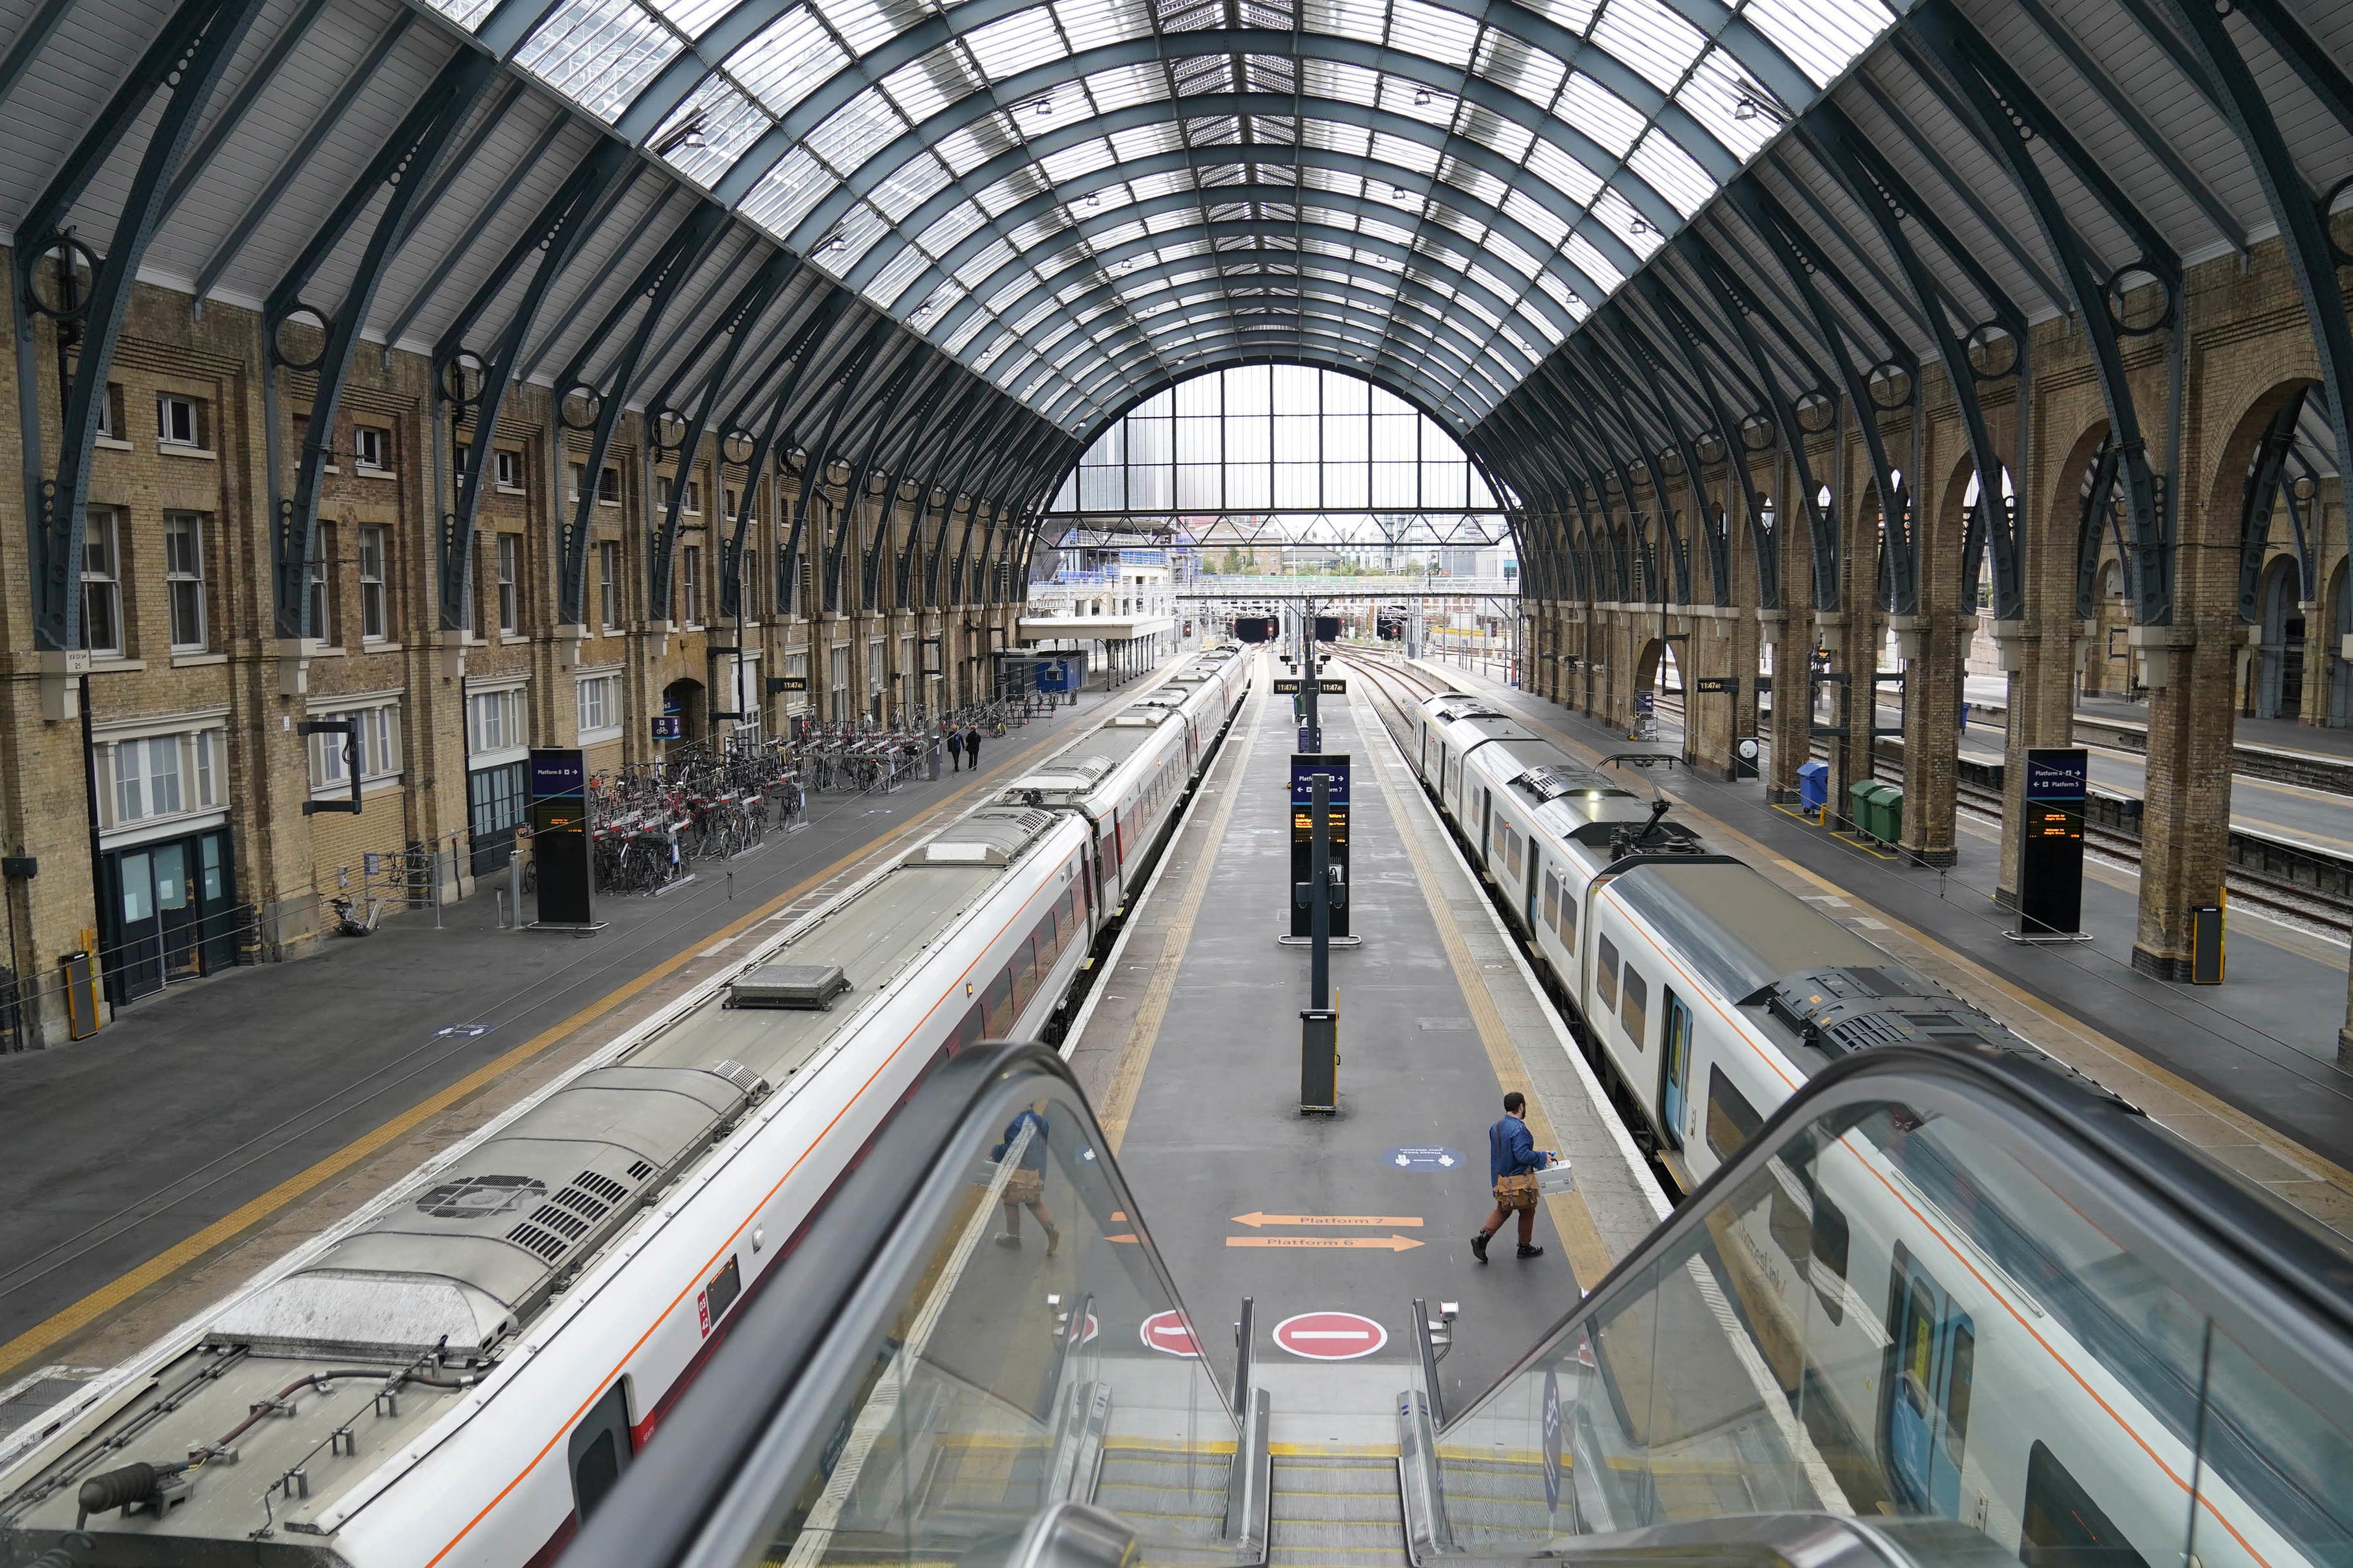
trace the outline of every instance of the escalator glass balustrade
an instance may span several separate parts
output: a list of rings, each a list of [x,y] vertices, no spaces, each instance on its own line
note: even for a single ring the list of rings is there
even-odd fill
[[[1718,1153],[1736,1157],[1528,1359],[1461,1416],[1436,1426],[1421,1389],[1400,1403],[1409,1523],[1418,1561],[1588,1554],[1704,1539],[1741,1515],[1842,1516],[1910,1559],[1996,1556],[2048,1568],[2272,1568],[2353,1562],[2353,1459],[2345,1254],[2115,1100],[2035,1067],[1937,1053],[1883,1051],[1821,1077],[1748,1141],[1735,1118],[1705,1118]]]
[[[976,1047],[944,1066],[902,1110],[800,1239],[776,1289],[739,1320],[730,1342],[586,1529],[570,1561],[720,1565],[931,1564],[1012,1561],[1040,1550],[1217,1566],[1263,1560],[1264,1465],[1236,1461],[1250,1447],[1217,1379],[1231,1363],[1230,1324],[1196,1325],[1186,1314],[1113,1166],[1092,1116],[1056,1058],[1040,1050]]]

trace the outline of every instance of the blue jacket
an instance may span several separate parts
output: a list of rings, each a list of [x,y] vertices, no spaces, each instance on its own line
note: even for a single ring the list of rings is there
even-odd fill
[[[1004,1138],[991,1157],[1001,1162],[1007,1151],[1026,1124],[1036,1130],[1022,1152],[1019,1168],[1042,1173],[1047,1165],[1047,1123],[1036,1111],[1025,1109],[1017,1115],[1005,1130]]]
[[[1507,1175],[1519,1174],[1540,1170],[1544,1165],[1534,1147],[1532,1138],[1525,1122],[1518,1117],[1506,1114],[1490,1128],[1491,1183]]]

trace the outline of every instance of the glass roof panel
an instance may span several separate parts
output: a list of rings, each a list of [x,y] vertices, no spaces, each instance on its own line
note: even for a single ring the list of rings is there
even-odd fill
[[[1557,105],[1558,117],[1608,151],[1621,157],[1630,151],[1644,127],[1644,116],[1613,91],[1583,72],[1573,73]]]
[[[1002,18],[963,35],[963,41],[991,82],[1000,81],[1066,53],[1050,7],[1040,5]]]
[[[1149,36],[1151,29],[1150,7],[1141,0],[1056,0],[1052,9],[1076,52]]]
[[[1715,183],[1687,152],[1663,131],[1655,129],[1647,135],[1628,162],[1630,167],[1688,218],[1697,213],[1715,193]]]
[[[1603,180],[1572,153],[1546,137],[1535,138],[1525,164],[1530,172],[1562,192],[1572,203],[1580,205],[1589,203],[1603,186]]]
[[[433,8],[459,26],[470,32],[474,30],[496,9],[497,0],[428,0]]]
[[[965,54],[952,41],[933,49],[886,76],[881,85],[885,94],[912,123],[920,124],[982,86],[982,80],[968,65]]]
[[[1771,139],[1787,113],[1723,46],[1715,46],[1702,58],[1690,82],[1677,95],[1679,103],[1744,163],[1757,155]]]
[[[908,161],[892,173],[873,193],[872,200],[895,225],[950,184],[946,169],[926,153]]]
[[[753,37],[728,58],[724,68],[773,113],[782,116],[800,102],[809,91],[841,69],[849,59],[812,10],[798,5]]]
[[[937,14],[941,7],[925,0],[810,0],[850,49],[864,55],[910,27],[925,16]]]
[[[1564,28],[1581,35],[1585,33],[1590,23],[1599,0],[1524,0],[1530,9]]]
[[[1624,281],[1623,274],[1583,235],[1575,235],[1563,248],[1562,254],[1572,265],[1603,289],[1613,290]]]
[[[911,246],[898,250],[869,282],[863,291],[866,298],[886,308],[892,308],[898,303],[898,297],[928,266],[928,261],[922,252]]]
[[[691,38],[699,37],[733,8],[736,0],[648,0],[652,7],[681,33]]]
[[[1663,91],[1672,91],[1705,47],[1709,40],[1696,26],[1659,0],[1609,0],[1588,37]]]
[[[838,183],[805,146],[797,146],[760,178],[740,207],[744,216],[774,234],[789,234]]]
[[[1590,210],[1593,218],[1639,256],[1647,258],[1662,241],[1654,225],[1636,210],[1630,200],[1615,187],[1610,187],[1596,199]]]
[[[955,275],[958,281],[968,288],[976,286],[1013,258],[1011,247],[1000,237],[992,240],[987,247],[955,268]]]
[[[918,237],[917,244],[934,257],[943,256],[955,245],[980,226],[984,220],[983,215],[973,203],[965,202],[959,205],[937,219]]]
[[[774,123],[766,112],[738,90],[726,78],[714,74],[704,78],[649,139],[654,146],[669,146],[665,160],[679,172],[707,189],[729,171],[750,145]]]
[[[516,56],[516,62],[608,123],[617,119],[647,83],[684,47],[683,40],[634,0],[563,0],[531,35]]]
[[[1422,0],[1393,0],[1388,42],[1394,47],[1462,68],[1470,64],[1479,28],[1478,23],[1461,12],[1425,4]]]
[[[908,130],[907,123],[879,88],[870,87],[835,113],[827,117],[807,138],[805,144],[833,170],[845,176]]]
[[[1156,101],[1168,97],[1168,86],[1164,73],[1157,66],[1130,65],[1093,73],[1083,79],[1083,86],[1100,111],[1106,112],[1145,102]]]
[[[1817,87],[1825,87],[1895,18],[1879,0],[1748,0],[1742,15],[1807,74]]]

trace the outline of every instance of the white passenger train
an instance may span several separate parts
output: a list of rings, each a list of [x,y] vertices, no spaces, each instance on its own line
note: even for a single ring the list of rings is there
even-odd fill
[[[369,1568],[518,1568],[552,1560],[708,1359],[744,1300],[790,1255],[804,1220],[935,1062],[981,1037],[1048,1036],[1089,951],[1141,875],[1248,687],[1250,660],[1227,647],[1194,657],[1173,677],[1076,741],[1034,779],[945,827],[731,967],[223,1304],[190,1340],[162,1344],[60,1410],[0,1479],[0,1561],[20,1562],[80,1531],[70,1561],[107,1568],[337,1563]]]
[[[2176,1301],[2158,1281],[2118,1277],[2133,1261],[2071,1212],[2033,1236],[2013,1222],[2054,1207],[2048,1193],[2002,1192],[2004,1159],[1960,1160],[1933,1140],[1847,1138],[1802,1173],[1778,1161],[1771,1201],[1746,1204],[1715,1237],[1746,1326],[1827,1455],[1837,1447],[1872,1464],[1831,1467],[1845,1480],[1875,1471],[1893,1496],[1849,1498],[1852,1506],[1941,1514],[1975,1526],[2034,1563],[2137,1565],[2179,1561],[2193,1476],[2203,1568],[2266,1568],[2353,1558],[2337,1486],[2310,1469],[2326,1447],[2264,1441],[2263,1426],[2294,1426],[2275,1413],[2240,1409],[2231,1440],[2193,1452],[2201,1412],[2179,1372],[2198,1359],[2172,1323],[2119,1319],[2115,1300],[2134,1298],[2148,1321]],[[1588,1051],[1630,1119],[1688,1190],[1714,1172],[1808,1079],[1843,1054],[1888,1043],[2031,1052],[2034,1048],[1832,919],[1472,694],[1445,691],[1416,708],[1409,759],[1587,1030]],[[2089,1285],[2075,1277],[2080,1258],[2098,1259],[2107,1277]]]

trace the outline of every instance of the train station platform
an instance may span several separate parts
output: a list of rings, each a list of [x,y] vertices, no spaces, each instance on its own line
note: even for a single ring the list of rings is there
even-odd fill
[[[2133,970],[2129,956],[2137,928],[2137,878],[2129,868],[2088,856],[2083,901],[2089,942],[2031,947],[2006,939],[2016,919],[1995,904],[2000,849],[1999,826],[1961,814],[1958,864],[1943,869],[1915,866],[1767,802],[1760,781],[1728,783],[1678,769],[1631,773],[1634,788],[1661,788],[1693,826],[2135,1105],[2205,1152],[2342,1235],[2353,1236],[2353,1079],[2337,1062],[2337,1031],[2343,1019],[2348,950],[2344,942],[2235,905],[2231,919],[2228,978],[2222,985],[2193,987],[2158,981]],[[1482,694],[1587,762],[1630,747],[1616,730],[1473,671],[1451,665],[1426,667],[1428,677]]]
[[[1461,1305],[1455,1348],[1438,1370],[1451,1396],[1484,1387],[1665,1215],[1665,1198],[1360,690],[1324,700],[1324,749],[1351,757],[1349,922],[1362,943],[1333,950],[1331,973],[1340,1038],[1338,1114],[1301,1113],[1299,1011],[1309,1004],[1309,952],[1277,942],[1288,929],[1291,871],[1289,760],[1297,740],[1290,700],[1269,693],[1276,661],[1263,655],[1252,693],[1065,1050],[1136,1190],[1153,1194],[1154,1237],[1205,1323],[1225,1321],[1244,1297],[1254,1300],[1258,1357],[1275,1395],[1277,1441],[1318,1442],[1389,1426],[1398,1363],[1415,1351],[1386,1328],[1366,1340],[1306,1342],[1356,1352],[1324,1365],[1287,1346],[1277,1328],[1305,1314],[1333,1312],[1397,1326],[1415,1298]],[[1570,1159],[1577,1190],[1549,1201],[1536,1226],[1542,1258],[1518,1261],[1507,1229],[1482,1268],[1467,1245],[1492,1206],[1485,1132],[1510,1088],[1527,1093],[1534,1140]],[[1307,1380],[1314,1397],[1284,1397],[1286,1380]]]
[[[603,897],[596,909],[608,928],[587,941],[501,929],[490,891],[443,910],[392,915],[366,940],[332,940],[309,956],[167,989],[77,1047],[0,1057],[0,1102],[9,1105],[14,1200],[0,1215],[0,1429],[16,1387],[44,1366],[106,1363],[137,1347],[558,1075],[724,964],[735,943],[797,917],[875,867],[897,845],[1076,735],[1103,706],[1132,702],[1145,682],[1095,692],[987,744],[982,771],[906,784],[892,795],[815,795],[805,830],[769,834],[759,848],[724,862],[697,862],[696,879],[657,897]]]

